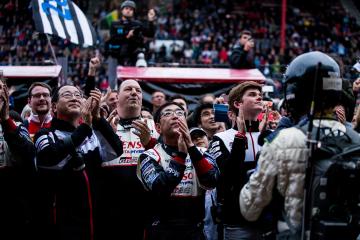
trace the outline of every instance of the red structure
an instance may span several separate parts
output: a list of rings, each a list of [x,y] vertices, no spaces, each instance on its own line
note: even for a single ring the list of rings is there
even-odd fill
[[[265,77],[259,70],[255,69],[246,69],[240,70],[220,68],[174,68],[170,67],[166,68],[160,67],[149,67],[145,68],[129,67],[123,67],[119,66],[117,69],[117,79],[137,79],[151,82],[174,83],[238,83],[244,81],[258,81],[263,82],[265,81]]]

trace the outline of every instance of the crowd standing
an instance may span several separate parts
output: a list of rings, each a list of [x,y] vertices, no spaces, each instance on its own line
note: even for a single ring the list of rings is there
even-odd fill
[[[0,235],[2,239],[23,239],[30,236],[36,239],[140,239],[190,239],[309,239],[356,239],[360,233],[360,219],[358,183],[360,178],[358,156],[360,116],[360,108],[354,110],[355,96],[360,90],[360,78],[352,83],[345,79],[346,71],[341,68],[341,62],[327,54],[336,48],[340,56],[345,48],[354,55],[355,50],[322,42],[323,36],[316,36],[296,27],[290,27],[292,47],[284,61],[289,63],[284,76],[284,99],[272,99],[264,96],[262,83],[250,81],[239,83],[222,96],[204,95],[194,111],[189,111],[186,99],[180,95],[168,96],[164,92],[154,91],[151,98],[152,110],[143,106],[143,90],[136,79],[124,79],[116,90],[108,89],[102,92],[96,86],[96,79],[103,63],[100,58],[90,51],[82,57],[88,61],[81,74],[85,86],[65,84],[54,89],[42,82],[34,82],[28,90],[28,104],[21,115],[10,108],[9,98],[11,94],[4,79],[0,79],[0,175],[4,194],[0,199]],[[167,27],[177,24],[171,34],[187,34],[194,45],[207,51],[211,44],[213,50],[229,47],[212,41],[211,28],[220,24],[217,19],[225,14],[230,2],[222,1],[218,9],[216,0],[203,11],[194,11],[195,27],[181,21],[182,12],[175,14],[176,20],[160,16],[160,30],[155,35],[165,35]],[[269,40],[276,30],[258,29],[249,22],[239,20],[239,27],[233,23],[237,18],[226,17],[238,41],[227,58],[232,68],[256,68],[262,41]],[[331,29],[345,38],[353,26],[349,19]],[[132,1],[124,1],[119,10],[131,15],[136,8]],[[24,36],[24,49],[34,47],[31,42],[26,44],[25,36],[31,33],[31,25],[24,21],[19,31],[28,31]],[[304,17],[304,25],[313,30],[320,26],[309,17]],[[181,2],[186,16],[198,3]],[[4,37],[13,39],[12,28],[1,30],[11,34]],[[215,11],[207,20],[202,17],[211,9]],[[314,36],[315,46],[303,36]],[[18,58],[22,56],[2,54],[3,58]],[[37,49],[40,58],[47,52],[43,49]],[[221,104],[228,109],[221,111],[214,104]],[[254,22],[261,16],[248,14]],[[289,16],[296,18],[300,15],[295,11]],[[17,6],[7,4],[9,12]],[[279,56],[274,49],[269,56]],[[2,20],[13,21],[5,14]],[[222,39],[221,33],[217,33],[216,40]],[[256,31],[250,31],[243,27],[252,27]],[[148,11],[153,18],[156,13]],[[204,53],[202,61],[207,61]]]

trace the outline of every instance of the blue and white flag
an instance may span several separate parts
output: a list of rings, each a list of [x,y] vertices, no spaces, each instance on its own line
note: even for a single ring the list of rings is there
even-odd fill
[[[59,37],[70,40],[72,43],[84,46],[91,46],[95,45],[97,40],[95,31],[84,14],[76,4],[69,0],[33,0],[32,2],[33,14],[36,30],[40,32],[58,36]]]

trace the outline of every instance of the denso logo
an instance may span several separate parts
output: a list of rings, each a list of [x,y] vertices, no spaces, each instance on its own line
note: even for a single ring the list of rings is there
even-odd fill
[[[132,141],[126,142],[127,141],[123,142],[123,148],[126,149],[142,149],[143,147],[140,141]]]

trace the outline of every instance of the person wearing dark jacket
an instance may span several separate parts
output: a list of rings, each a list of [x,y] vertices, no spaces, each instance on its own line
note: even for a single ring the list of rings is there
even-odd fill
[[[248,69],[255,68],[254,61],[254,57],[252,51],[253,46],[254,48],[254,41],[252,38],[251,32],[247,30],[245,30],[241,32],[241,33],[239,41],[234,47],[232,50],[229,60],[231,68],[238,69]]]
[[[122,144],[107,121],[99,116],[99,103],[101,96],[100,90],[92,90],[89,97],[85,102],[78,88],[67,85],[59,88],[54,94],[52,99],[54,112],[56,116],[52,121],[51,129],[42,129],[35,135],[36,161],[39,173],[45,183],[44,190],[46,197],[44,212],[38,214],[44,214],[44,230],[50,229],[48,239],[94,239],[97,225],[96,219],[98,215],[97,206],[99,195],[98,185],[101,180],[101,163],[122,154]],[[80,125],[80,116],[83,121]]]
[[[148,150],[141,154],[139,159],[137,175],[145,187],[151,194],[152,198],[152,202],[144,202],[145,205],[153,210],[152,219],[152,224],[147,228],[146,239],[150,240],[167,239],[186,239],[191,240],[204,239],[203,224],[205,209],[204,201],[205,197],[205,189],[211,189],[215,187],[218,175],[218,169],[215,162],[210,155],[204,154],[195,146],[191,139],[189,130],[186,124],[186,115],[184,109],[177,103],[170,102],[165,104],[159,108],[155,115],[156,128],[162,136],[163,142],[158,144],[153,148]]]
[[[107,49],[111,56],[118,60],[118,64],[126,66],[135,66],[137,59],[139,53],[144,51],[144,36],[150,38],[154,37],[155,33],[155,27],[153,23],[156,18],[156,14],[154,9],[150,9],[148,13],[148,21],[143,22],[134,19],[134,15],[136,10],[136,4],[132,1],[126,0],[121,4],[120,8],[121,16],[119,20],[112,23],[110,30],[110,39],[107,44]]]
[[[29,230],[30,210],[29,201],[30,191],[29,178],[34,170],[33,162],[35,155],[34,147],[27,130],[22,124],[16,123],[13,119],[9,117],[9,94],[6,84],[0,79],[0,180],[1,186],[0,209],[0,239],[24,239],[28,236]]]

